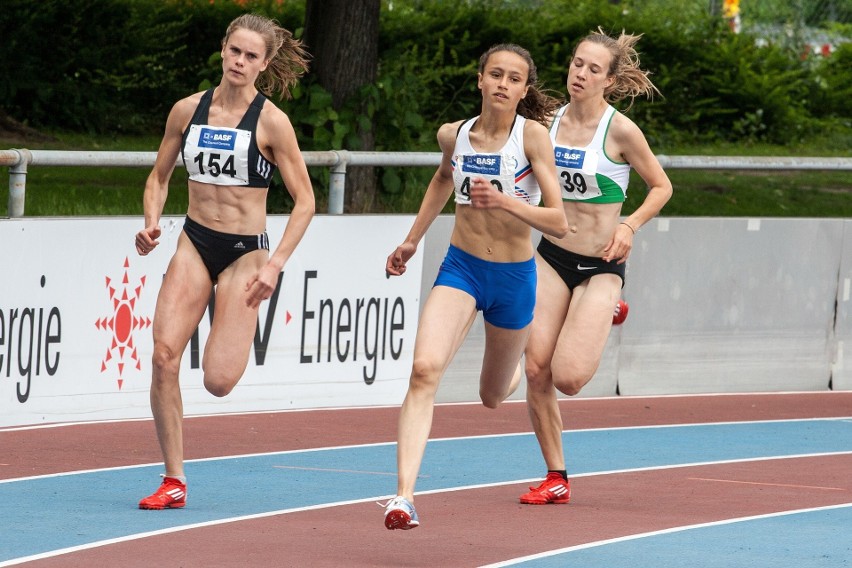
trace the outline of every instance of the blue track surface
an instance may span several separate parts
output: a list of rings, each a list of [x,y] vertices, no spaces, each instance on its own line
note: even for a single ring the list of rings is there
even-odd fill
[[[569,566],[588,568],[607,568],[628,566],[632,568],[677,568],[690,567],[713,568],[836,568],[852,566],[852,539],[848,531],[852,524],[852,504],[843,506],[702,526],[661,534],[652,534],[586,548],[580,548],[544,557],[503,564],[531,568],[562,568]],[[838,528],[846,528],[845,532],[838,533]]]
[[[0,539],[0,565],[23,557],[165,529],[342,502],[378,499],[395,491],[395,443],[224,458],[187,462],[186,469],[190,480],[188,508],[164,514],[136,509],[139,498],[157,486],[162,465],[109,470],[0,482],[0,501],[4,509]],[[746,459],[852,452],[852,421],[839,419],[675,426],[574,431],[562,435],[574,475]],[[531,434],[429,441],[417,491],[439,491],[474,485],[518,483],[538,478],[541,468],[537,443]],[[762,547],[755,539],[762,534],[795,534],[798,515],[793,515],[690,530],[608,545],[606,556],[613,556],[604,564],[594,564],[589,557],[601,558],[600,550],[575,550],[559,556],[527,562],[524,566],[642,566],[642,546],[654,546],[654,566],[711,566],[705,558],[679,559],[677,565],[657,562],[666,542],[687,540],[702,532],[701,539],[712,538],[724,546],[738,546],[736,537],[746,526],[751,534],[747,541],[756,551],[742,554],[743,566],[767,566],[759,561]],[[821,522],[834,526],[852,526],[849,508],[799,514],[811,516],[816,536]],[[222,480],[238,480],[242,491],[239,495],[219,491]],[[830,556],[825,566],[846,566]],[[803,566],[793,561],[788,566]]]

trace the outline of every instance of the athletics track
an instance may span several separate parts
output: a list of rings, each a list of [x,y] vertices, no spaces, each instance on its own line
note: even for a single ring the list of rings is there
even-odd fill
[[[170,567],[267,566],[353,567],[382,566],[464,567],[487,566],[554,567],[844,567],[852,564],[852,391],[652,397],[577,398],[561,401],[573,496],[570,505],[525,506],[516,499],[545,473],[523,402],[507,402],[494,411],[472,404],[438,404],[415,499],[422,527],[411,531],[386,531],[379,502],[395,492],[395,437],[398,408],[366,408],[280,412],[187,418],[184,428],[189,484],[186,509],[144,512],[135,508],[139,499],[155,489],[162,469],[152,421],[145,420],[0,429],[0,566]]]

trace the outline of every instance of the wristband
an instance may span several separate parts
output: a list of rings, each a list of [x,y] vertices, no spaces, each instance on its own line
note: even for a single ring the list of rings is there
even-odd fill
[[[631,225],[626,222],[622,222],[618,223],[627,226],[632,232],[635,236],[636,231]]]

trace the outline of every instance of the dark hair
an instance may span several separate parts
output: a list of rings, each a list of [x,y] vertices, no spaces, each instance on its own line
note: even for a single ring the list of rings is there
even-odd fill
[[[483,73],[487,62],[492,54],[505,51],[517,54],[527,63],[529,69],[526,83],[529,87],[526,96],[519,102],[517,112],[523,117],[537,121],[543,124],[547,124],[549,118],[562,104],[560,100],[548,94],[539,83],[536,66],[529,52],[525,49],[515,44],[496,44],[482,54],[479,61],[478,72]]]
[[[610,103],[619,101],[626,98],[630,98],[629,109],[636,97],[642,95],[652,99],[654,94],[660,92],[648,77],[650,73],[641,69],[639,55],[634,46],[642,36],[622,33],[616,38],[612,38],[599,27],[597,31],[590,33],[579,42],[575,51],[582,43],[587,42],[603,45],[612,55],[608,76],[613,76],[615,80],[604,92],[605,99]]]
[[[236,18],[229,24],[222,42],[224,48],[231,34],[238,29],[244,29],[258,33],[263,37],[266,47],[265,58],[269,60],[268,66],[259,76],[256,83],[256,87],[267,96],[278,91],[282,97],[289,99],[291,95],[289,90],[308,69],[309,55],[303,47],[301,42],[293,37],[292,33],[282,27],[274,20],[255,14],[245,14]]]

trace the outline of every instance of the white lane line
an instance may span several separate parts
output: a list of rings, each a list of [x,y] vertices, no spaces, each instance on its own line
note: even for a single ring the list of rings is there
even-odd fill
[[[521,557],[481,566],[480,568],[499,568],[521,564],[525,562],[554,556],[575,551],[646,538],[698,529],[764,519],[837,509],[852,507],[852,502],[838,505],[793,510],[767,514],[735,518],[718,521],[683,526],[614,538],[591,542]]]
[[[387,494],[365,498],[325,503],[309,506],[283,509],[164,528],[159,530],[133,534],[115,538],[97,541],[0,562],[0,568],[100,547],[125,542],[176,532],[294,513],[364,503],[385,501],[393,498],[396,494]],[[851,455],[852,451],[846,452],[814,453],[789,456],[765,457],[660,466],[593,472],[571,475],[575,478],[662,470],[710,465],[750,462],[767,460],[844,455]],[[538,558],[582,548],[587,548],[631,539],[700,527],[738,521],[733,520],[677,528],[591,543],[508,561],[512,562]],[[533,478],[421,491],[418,495],[446,493],[535,482],[541,479],[537,477]],[[512,564],[496,564],[492,566],[507,566]],[[783,512],[768,516],[787,514]],[[752,518],[746,517],[738,520],[748,520]],[[796,512],[804,512],[810,509],[804,509]]]

